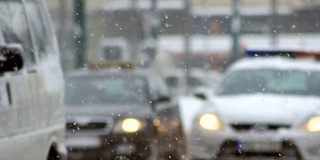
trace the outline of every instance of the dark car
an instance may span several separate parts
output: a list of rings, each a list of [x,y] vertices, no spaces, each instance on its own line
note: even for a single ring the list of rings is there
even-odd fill
[[[179,109],[175,100],[171,98],[166,85],[160,76],[154,72],[143,70],[109,70],[93,70],[83,71],[71,74],[66,77],[66,88],[65,97],[67,129],[66,138],[66,142],[69,152],[69,158],[109,159],[125,157],[135,159],[156,159],[162,156],[169,156],[175,159],[182,159],[186,153],[185,136],[183,132],[180,116]]]

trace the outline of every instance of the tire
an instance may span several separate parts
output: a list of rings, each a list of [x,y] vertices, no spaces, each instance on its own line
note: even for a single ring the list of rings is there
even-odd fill
[[[300,155],[296,152],[291,152],[283,151],[281,154],[281,158],[285,160],[301,160]]]
[[[283,148],[284,148],[282,152],[281,151],[281,156],[283,159],[290,160],[288,159],[293,160],[300,160],[302,159],[300,154],[299,153],[297,148],[293,143],[287,142],[286,142]]]
[[[54,148],[51,148],[49,152],[47,160],[62,160],[63,159]]]

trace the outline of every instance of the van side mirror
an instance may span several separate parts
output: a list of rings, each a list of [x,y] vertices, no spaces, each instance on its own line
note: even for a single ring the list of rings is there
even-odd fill
[[[2,73],[10,71],[16,71],[20,70],[23,66],[22,49],[16,46],[8,46],[4,45],[6,46],[0,46],[0,72]]]

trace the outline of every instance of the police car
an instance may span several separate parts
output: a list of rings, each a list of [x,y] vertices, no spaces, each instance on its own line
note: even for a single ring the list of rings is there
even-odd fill
[[[282,50],[249,50],[246,52],[249,57],[241,59],[229,68],[223,81],[214,94],[208,98],[203,110],[194,119],[191,137],[192,159],[222,159],[226,158],[253,155],[272,155],[283,158],[292,159],[315,160],[320,158],[320,63],[312,58],[319,58],[319,54],[315,52]]]

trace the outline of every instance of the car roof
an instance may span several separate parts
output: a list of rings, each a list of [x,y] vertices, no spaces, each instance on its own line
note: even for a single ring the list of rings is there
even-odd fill
[[[186,69],[176,68],[174,69],[173,69],[169,71],[167,71],[163,73],[164,77],[183,77],[187,74],[187,70]],[[201,76],[209,74],[210,74],[213,73],[208,70],[201,69],[195,68],[190,68],[189,71],[190,76]]]
[[[241,59],[233,64],[228,70],[227,72],[233,71],[236,70],[240,70],[261,69],[270,69],[289,70],[316,70],[320,71],[320,61],[315,61],[317,60],[307,58],[297,59],[290,58],[284,57],[252,57],[250,58],[245,58]]]
[[[66,77],[77,77],[86,76],[111,75],[135,75],[146,76],[153,75],[156,73],[150,69],[124,69],[114,68],[110,68],[108,69],[84,69],[71,72],[66,75]]]

